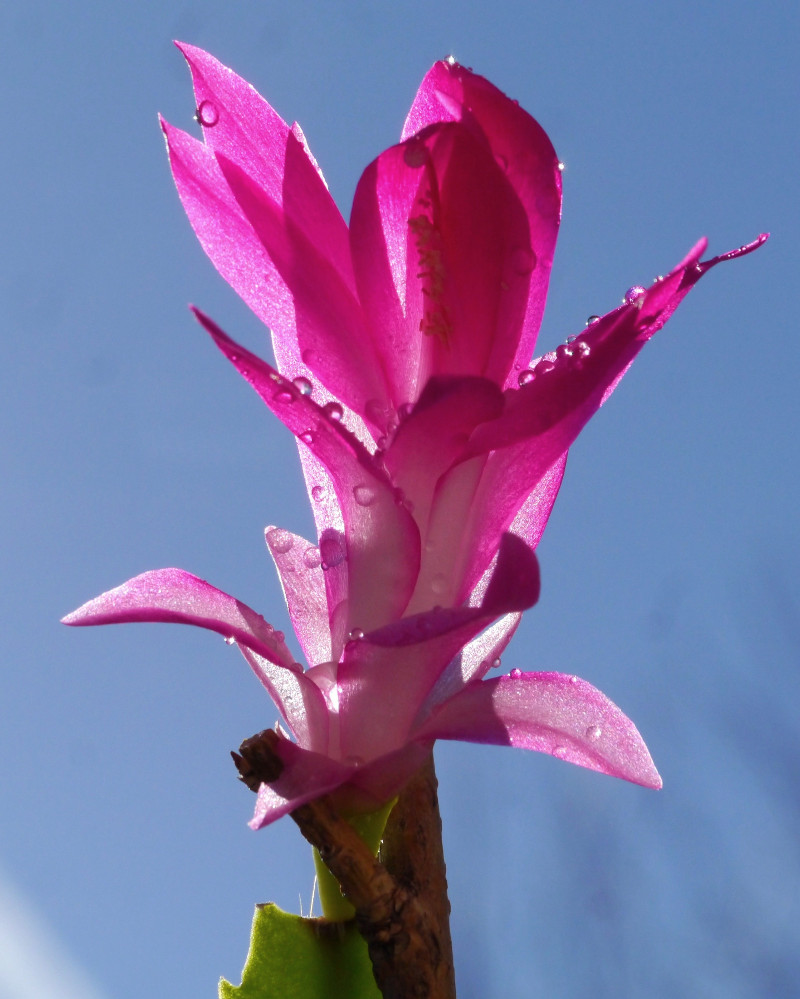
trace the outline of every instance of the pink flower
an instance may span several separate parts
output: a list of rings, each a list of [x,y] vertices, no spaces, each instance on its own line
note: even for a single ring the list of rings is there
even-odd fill
[[[336,792],[345,808],[372,809],[398,791],[439,737],[522,746],[654,788],[662,783],[636,727],[602,693],[580,679],[546,671],[483,679],[506,647],[524,611],[539,598],[538,567],[534,553],[558,491],[568,450],[581,428],[611,393],[644,343],[660,329],[693,285],[717,262],[747,253],[767,238],[702,263],[703,239],[672,272],[649,288],[632,289],[625,304],[590,324],[577,338],[533,362],[562,206],[558,158],[540,125],[487,81],[449,60],[435,64],[421,85],[399,142],[366,169],[356,191],[349,230],[335,205],[297,124],[289,127],[249,85],[197,47],[180,46],[191,67],[205,144],[163,122],[174,179],[192,226],[217,269],[272,331],[276,369],[230,339],[210,318],[194,311],[217,345],[297,439],[319,537],[316,546],[279,527],[266,530],[267,542],[281,579],[296,635],[310,668],[299,666],[283,639],[258,613],[196,577],[175,568],[146,573],[89,602],[63,620],[72,625],[169,620],[203,626],[234,640],[275,702],[291,735],[280,742],[285,769],[278,780],[261,788],[252,825],[256,828],[325,793]]]

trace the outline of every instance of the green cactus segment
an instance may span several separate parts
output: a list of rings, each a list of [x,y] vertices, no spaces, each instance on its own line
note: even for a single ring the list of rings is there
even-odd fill
[[[330,922],[324,919],[309,919],[284,912],[273,903],[257,906],[253,923],[250,947],[240,986],[233,986],[223,978],[219,985],[219,999],[366,999],[381,999],[381,994],[375,983],[366,945],[352,922]]]

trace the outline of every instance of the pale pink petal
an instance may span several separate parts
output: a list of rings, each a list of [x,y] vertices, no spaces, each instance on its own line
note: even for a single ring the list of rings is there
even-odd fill
[[[600,691],[579,678],[552,672],[528,673],[513,671],[511,675],[473,683],[442,706],[420,726],[416,734],[423,739],[442,738],[512,746],[548,753],[569,762],[656,789],[663,785],[641,736],[631,721]]]
[[[280,668],[243,645],[241,652],[253,671],[270,695],[300,747],[323,753],[328,753],[329,718],[325,698],[315,683],[304,674],[298,663],[294,669]]]
[[[528,297],[531,270],[528,225],[521,204],[485,142],[459,123],[432,126],[424,134],[386,151],[364,173],[356,191],[351,221],[351,248],[359,293],[373,338],[388,374],[396,406],[414,400],[430,375],[478,375],[495,379],[512,364]]]
[[[437,122],[459,121],[482,132],[523,206],[528,218],[531,255],[528,261],[531,267],[530,291],[518,346],[514,360],[516,367],[509,365],[498,379],[506,387],[514,386],[518,369],[525,368],[533,354],[544,308],[561,211],[561,175],[557,156],[545,132],[531,116],[484,78],[451,61],[440,61],[435,64],[423,80],[403,130],[403,140]]]
[[[332,659],[330,626],[324,576],[319,557],[319,549],[301,537],[286,530],[272,526],[266,529],[265,536],[268,548],[277,568],[293,627],[307,660],[312,665]]]
[[[249,822],[250,827],[255,830],[270,824],[301,805],[334,791],[348,780],[355,768],[341,763],[325,755],[304,749],[283,738],[275,749],[284,764],[284,770],[278,778],[269,784],[262,784],[258,792],[253,818]]]
[[[62,619],[63,624],[78,626],[136,622],[161,622],[190,624],[216,632],[254,650],[281,667],[291,666],[294,660],[280,632],[276,632],[261,616],[245,604],[190,573],[173,567],[143,573],[89,601]]]
[[[370,759],[397,749],[406,741],[409,728],[439,677],[463,646],[490,624],[493,619],[510,611],[526,609],[537,600],[539,592],[539,573],[535,555],[517,537],[505,536],[495,571],[481,607],[435,608],[391,623],[347,644],[338,672],[342,756]]]
[[[321,407],[292,383],[287,381],[265,362],[230,339],[212,320],[195,310],[197,318],[212,336],[220,349],[278,417],[324,464],[331,476],[345,525],[349,596],[348,631],[358,628],[366,631],[400,615],[408,603],[418,573],[420,544],[419,533],[412,517],[395,495],[393,488],[364,447]]]

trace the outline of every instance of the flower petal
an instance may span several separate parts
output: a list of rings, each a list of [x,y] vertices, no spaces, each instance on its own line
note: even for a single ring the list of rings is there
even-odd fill
[[[364,172],[355,194],[351,223],[351,246],[358,290],[373,338],[388,374],[396,406],[415,399],[430,375],[477,375],[501,382],[515,355],[529,292],[532,263],[527,220],[521,204],[485,141],[457,122],[434,126],[402,145],[387,150]]]
[[[161,622],[190,624],[214,631],[253,650],[279,666],[290,667],[294,660],[281,635],[250,607],[188,572],[173,567],[143,573],[89,601],[62,619],[62,624],[82,626],[135,622]]]
[[[306,749],[322,753],[329,753],[329,722],[328,711],[324,696],[315,683],[304,674],[298,663],[293,669],[280,668],[246,647],[241,647],[241,652],[253,671],[270,695],[300,746]]]
[[[215,340],[217,345],[268,406],[326,467],[331,476],[345,524],[349,601],[347,630],[360,629],[365,632],[403,614],[414,586],[419,568],[420,535],[411,515],[397,499],[391,485],[364,447],[321,407],[265,362],[230,339],[211,319],[195,309],[195,315]]]
[[[532,117],[487,80],[451,60],[437,62],[423,80],[403,130],[403,140],[437,122],[458,121],[481,131],[511,184],[527,215],[533,264],[527,306],[514,363],[525,368],[533,354],[544,308],[561,212],[561,173],[557,156],[546,133]],[[499,380],[506,387],[514,387],[518,367],[510,366]]]
[[[301,537],[283,529],[272,526],[266,529],[265,536],[268,548],[277,568],[293,627],[309,664],[313,665],[331,660],[331,634],[325,583],[319,557],[319,550]]]
[[[514,520],[530,493],[548,476],[559,475],[558,464],[585,424],[609,396],[645,343],[661,328],[699,278],[715,263],[749,251],[762,243],[766,236],[741,249],[702,264],[698,261],[707,243],[700,241],[678,267],[631,303],[624,305],[591,324],[576,341],[545,356],[535,370],[534,378],[517,390],[506,391],[506,408],[501,418],[476,428],[466,453],[490,454],[473,502],[471,523],[464,530],[464,545],[471,553],[471,567],[464,572],[465,580],[476,579],[491,559],[493,540]],[[554,499],[558,480],[554,480],[546,488]]]
[[[605,695],[588,683],[575,677],[548,671],[505,676],[472,684],[443,705],[419,727],[417,734],[424,739],[437,738],[462,740],[500,745],[510,745],[547,753],[572,763],[656,789],[663,784],[643,741],[635,726]]]

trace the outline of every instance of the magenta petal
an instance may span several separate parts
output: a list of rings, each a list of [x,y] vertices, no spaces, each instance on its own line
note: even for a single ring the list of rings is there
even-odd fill
[[[214,339],[217,345],[275,414],[316,456],[330,472],[345,525],[349,596],[348,631],[356,628],[366,631],[400,615],[406,606],[417,578],[420,546],[419,532],[409,512],[397,500],[393,488],[366,449],[326,411],[262,360],[233,341],[208,317],[194,309],[197,318]]]
[[[423,80],[403,130],[404,140],[437,122],[460,121],[482,133],[520,201],[527,216],[530,238],[532,268],[527,305],[514,363],[524,368],[533,354],[544,308],[561,212],[561,175],[557,156],[545,132],[533,118],[486,79],[449,60],[437,62]],[[498,380],[509,388],[515,383],[516,369],[510,365]]]
[[[308,662],[312,665],[328,661],[332,658],[330,628],[325,586],[317,548],[301,537],[281,528],[268,527],[264,533],[268,548],[277,568],[293,627]]]
[[[269,784],[262,784],[259,790],[253,817],[248,824],[255,830],[266,826],[292,811],[299,806],[333,791],[345,783],[354,771],[354,767],[345,765],[327,756],[304,749],[287,740],[282,740],[277,747],[277,751],[284,764],[284,769],[279,778]]]
[[[180,569],[168,568],[143,573],[89,601],[62,619],[63,624],[78,626],[136,622],[160,622],[189,624],[209,629],[252,649],[281,667],[291,666],[294,660],[283,639],[261,616],[245,604],[197,577]]]
[[[385,365],[396,404],[414,400],[429,375],[479,375],[501,382],[514,357],[528,297],[532,264],[527,220],[516,195],[483,139],[461,124],[434,125],[422,135],[384,152],[364,173],[356,191],[351,221],[351,246],[358,290],[373,337]]]
[[[298,663],[293,670],[279,667],[245,647],[240,650],[253,671],[270,695],[299,744],[304,748],[323,753],[329,753],[329,718],[324,696],[316,684],[304,674]]]
[[[572,763],[656,789],[663,785],[641,736],[631,721],[603,694],[589,683],[572,676],[549,672],[505,676],[474,683],[445,703],[418,728],[417,735],[424,739],[441,738],[520,747],[550,754]]]

